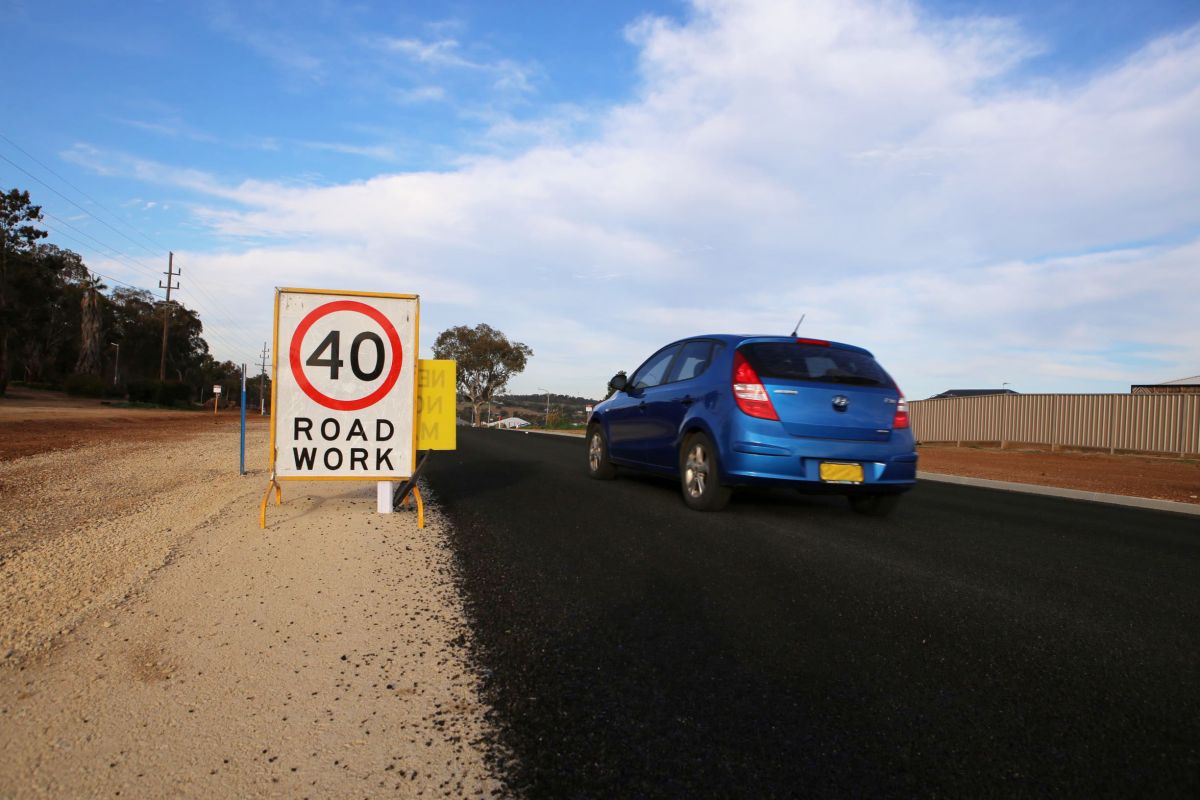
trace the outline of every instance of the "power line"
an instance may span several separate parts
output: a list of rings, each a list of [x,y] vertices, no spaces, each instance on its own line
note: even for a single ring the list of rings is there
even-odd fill
[[[220,345],[222,349],[245,355],[253,353],[254,349],[237,331],[236,326],[232,326],[227,323],[223,325],[223,333],[218,333],[218,326],[212,323],[212,315],[205,317],[209,322],[201,322],[204,326],[203,336],[207,339],[211,339],[214,344]],[[206,309],[200,308],[203,312],[207,313]]]
[[[207,293],[198,282],[193,279],[189,288],[196,291],[188,291],[195,307],[225,323],[237,346],[229,347],[228,341],[215,335],[211,329],[207,336],[225,349],[235,351],[254,352],[254,347],[241,338],[237,324],[222,311],[220,302]],[[55,230],[56,234],[88,247],[97,246],[114,254],[100,253],[107,258],[111,258],[147,275],[155,275],[155,270],[127,253],[84,231],[67,221],[47,212],[42,212],[62,225],[71,229],[95,243],[91,245],[61,230]],[[134,226],[31,154],[1,132],[0,137],[18,151],[94,204],[108,212],[116,220],[144,239],[166,250],[166,246]],[[0,154],[0,158],[81,211],[89,217],[138,247],[157,256],[153,249],[132,238],[5,155]],[[116,283],[138,290],[142,288],[89,269],[93,273]],[[206,298],[207,302],[200,302],[200,296]],[[171,301],[167,291],[167,303]]]
[[[90,239],[98,246],[112,251],[115,255],[106,257],[113,258],[137,269],[150,274],[149,268],[140,262],[132,259],[126,254],[110,246],[68,222],[48,212],[43,211],[44,215]],[[236,326],[231,319],[222,312],[213,309],[218,308],[217,301],[205,292],[201,292],[207,301],[201,303],[200,298],[189,292],[192,297],[194,306],[212,318],[219,318],[236,331]],[[219,343],[225,348],[235,350],[243,350],[247,352],[254,352],[254,347],[239,337],[238,347],[230,348],[225,341]],[[61,231],[55,230],[56,234],[86,245],[86,243]],[[189,288],[200,290],[199,284]],[[129,284],[123,284],[135,288],[140,288]],[[208,302],[215,305],[209,307]],[[47,227],[53,227],[47,224]]]
[[[232,353],[240,353],[253,352],[253,348],[244,342],[233,344],[224,337],[216,333],[214,329],[208,328],[202,336],[208,342]],[[119,285],[138,291],[145,291],[150,294],[154,294],[141,286],[135,285],[109,275],[87,267],[90,274]],[[72,236],[47,225],[57,235],[87,245]]]
[[[234,351],[253,352],[254,348],[245,340],[240,340],[233,344],[226,338],[215,333],[214,329],[208,328],[204,335],[206,339],[226,350]],[[146,291],[153,294],[151,290],[119,279],[91,268],[87,267],[90,273],[116,284],[139,291]],[[87,243],[50,225],[46,225],[55,235],[87,246]],[[197,301],[192,304],[199,310],[209,316],[210,310]]]
[[[223,311],[219,302],[205,291],[200,283],[193,280],[193,284],[189,286],[189,291],[192,295],[193,299],[199,303],[199,298],[195,296],[198,294],[203,297],[217,309],[213,314],[232,328],[237,329],[237,323]],[[247,345],[251,350],[255,350],[253,346],[248,344],[247,339]]]
[[[108,212],[115,219],[123,224],[147,241],[164,250],[168,248],[124,219],[118,214],[75,185],[27,151],[5,134],[0,133],[1,138],[32,161],[46,170],[94,204]]]
[[[107,227],[111,230],[139,247],[149,250],[146,246],[136,241],[101,218],[92,214],[85,208],[18,164],[0,153],[0,158],[19,170],[26,175],[71,204],[81,211]]]
[[[95,243],[95,246],[111,251],[112,256],[104,255],[124,261],[128,265],[149,275],[155,274],[149,267],[134,259],[123,252],[107,244],[69,222],[48,212],[42,212],[44,216],[55,220],[60,224],[70,228]]]
[[[116,283],[120,284],[129,288],[140,290],[144,290],[143,287],[137,286],[104,274],[92,269],[88,267],[88,271],[94,274]],[[66,238],[87,246],[86,242],[84,242],[72,236],[61,231],[55,230],[53,226],[47,225],[57,236]]]

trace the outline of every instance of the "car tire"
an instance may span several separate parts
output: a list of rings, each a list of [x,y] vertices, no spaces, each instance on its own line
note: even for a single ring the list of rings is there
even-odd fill
[[[705,433],[697,432],[686,437],[680,451],[679,470],[683,499],[690,508],[701,511],[719,511],[727,505],[731,496],[731,489],[720,484],[719,460],[717,449],[710,438]]]
[[[609,459],[607,441],[600,425],[593,425],[588,429],[587,436],[588,462],[588,473],[591,478],[599,480],[610,480],[616,477],[616,468]]]
[[[876,517],[885,517],[891,514],[899,504],[900,494],[875,494],[857,494],[849,495],[848,499],[851,509],[856,512],[864,515]]]

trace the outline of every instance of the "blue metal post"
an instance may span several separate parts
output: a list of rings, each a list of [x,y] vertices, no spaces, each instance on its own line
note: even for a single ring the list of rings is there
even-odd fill
[[[246,365],[242,364],[242,370],[241,393],[241,422],[240,445],[240,475],[246,475],[245,460],[246,422],[246,402],[247,398],[246,387]]]

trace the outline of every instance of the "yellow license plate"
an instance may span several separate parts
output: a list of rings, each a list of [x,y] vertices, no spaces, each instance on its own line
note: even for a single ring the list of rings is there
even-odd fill
[[[864,479],[862,464],[822,462],[819,471],[821,480],[825,482],[844,483],[862,483]]]

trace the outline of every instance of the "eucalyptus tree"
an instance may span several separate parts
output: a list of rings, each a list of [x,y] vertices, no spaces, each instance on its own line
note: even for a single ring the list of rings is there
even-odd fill
[[[9,349],[13,323],[13,306],[10,287],[10,266],[16,269],[18,259],[30,253],[38,240],[46,237],[47,233],[32,224],[42,220],[41,207],[31,204],[29,192],[13,189],[0,195],[0,397],[6,393],[9,379]]]
[[[524,370],[528,359],[534,353],[526,344],[511,341],[500,331],[482,322],[474,327],[458,326],[442,331],[434,342],[433,353],[435,358],[457,361],[457,390],[466,396],[472,407],[474,424],[479,425],[481,407],[504,389],[510,379]]]

